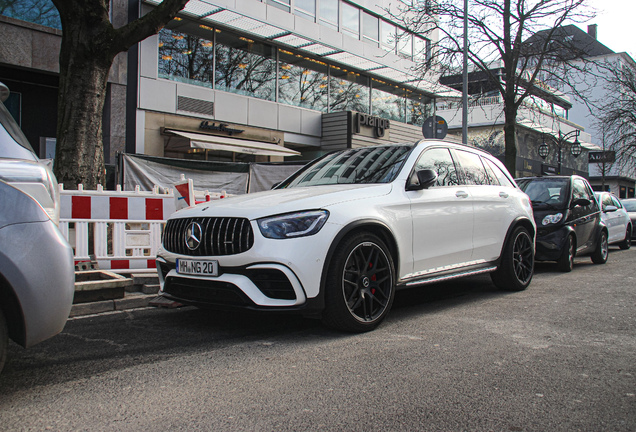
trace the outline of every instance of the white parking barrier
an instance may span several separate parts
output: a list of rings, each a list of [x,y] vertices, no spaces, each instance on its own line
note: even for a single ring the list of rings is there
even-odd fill
[[[161,243],[161,237],[166,220],[176,210],[174,193],[171,189],[168,193],[160,193],[156,186],[152,192],[140,191],[138,187],[134,192],[122,191],[119,185],[116,191],[104,191],[100,185],[96,191],[86,191],[81,184],[77,190],[66,190],[60,185],[61,204],[60,217],[60,229],[73,249],[76,263],[90,261],[94,257],[100,269],[129,270],[155,269],[155,259],[157,250]],[[197,191],[193,194],[197,203],[225,197],[225,193],[213,193]]]

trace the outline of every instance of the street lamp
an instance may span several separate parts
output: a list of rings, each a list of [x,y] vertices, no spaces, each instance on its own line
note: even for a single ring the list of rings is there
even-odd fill
[[[562,150],[568,145],[570,145],[570,152],[576,159],[582,152],[582,147],[578,139],[581,130],[574,130],[563,135],[560,130],[557,137],[551,134],[546,133],[542,133],[542,137],[543,143],[539,146],[538,151],[539,156],[545,160],[549,153],[549,146],[545,139],[551,140],[558,150],[557,156],[558,166],[557,174],[561,175],[562,157]],[[570,144],[567,140],[574,137],[574,142]]]

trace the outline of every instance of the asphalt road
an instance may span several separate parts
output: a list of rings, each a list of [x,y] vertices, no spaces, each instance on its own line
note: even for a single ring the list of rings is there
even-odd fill
[[[539,264],[532,285],[522,293],[497,292],[487,275],[398,293],[393,310],[382,326],[370,334],[343,334],[325,329],[318,323],[298,316],[208,312],[189,307],[178,309],[145,309],[72,319],[61,334],[27,351],[12,343],[8,362],[0,379],[0,431],[26,430],[155,431],[171,430],[272,431],[330,430],[345,431],[421,430],[430,431],[636,431],[636,248],[625,252],[612,248],[607,265],[593,265],[588,258],[577,258],[573,273],[559,273],[553,264]]]

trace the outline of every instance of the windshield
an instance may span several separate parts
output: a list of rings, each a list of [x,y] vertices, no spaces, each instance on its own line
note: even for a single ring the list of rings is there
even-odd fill
[[[562,207],[566,205],[569,194],[569,179],[565,178],[537,178],[535,179],[520,179],[516,181],[518,185],[530,198],[533,205],[549,205],[557,207]]]
[[[309,164],[303,169],[282,183],[278,188],[284,188],[336,184],[352,184],[385,183],[391,182],[396,177],[412,148],[411,146],[382,146],[351,149],[329,154]]]
[[[0,157],[7,158],[33,160],[38,160],[28,141],[11,115],[2,102],[0,102]]]

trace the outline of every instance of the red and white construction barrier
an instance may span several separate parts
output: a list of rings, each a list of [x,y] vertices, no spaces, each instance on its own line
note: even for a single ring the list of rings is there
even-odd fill
[[[157,187],[151,192],[143,192],[138,189],[134,192],[114,191],[105,191],[100,187],[94,191],[86,191],[80,184],[78,190],[65,190],[61,187],[60,229],[74,250],[76,264],[96,260],[100,269],[108,269],[125,271],[155,269],[155,259],[157,250],[161,243],[161,235],[166,219],[179,208],[186,207],[179,202],[183,200],[180,192],[159,193]],[[226,193],[193,192],[191,179],[188,183],[190,190],[185,190],[195,203],[225,197]],[[92,225],[92,238],[90,234]]]

